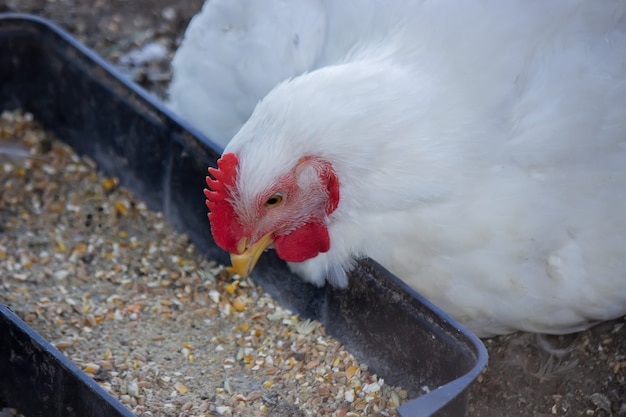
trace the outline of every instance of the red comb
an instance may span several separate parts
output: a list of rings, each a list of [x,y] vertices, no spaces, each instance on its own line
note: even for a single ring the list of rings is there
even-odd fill
[[[241,235],[241,226],[240,226],[230,200],[232,196],[232,190],[235,186],[238,160],[235,154],[231,153],[225,153],[217,162],[218,168],[208,168],[209,176],[205,177],[208,188],[203,190],[206,197],[206,205],[210,212],[208,215],[211,225],[212,233],[216,243],[222,248],[230,252],[236,252],[237,244]]]

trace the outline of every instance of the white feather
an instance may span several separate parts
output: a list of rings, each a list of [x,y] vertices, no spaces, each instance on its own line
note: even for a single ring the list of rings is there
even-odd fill
[[[276,177],[290,170],[301,156],[315,154],[331,161],[341,182],[340,205],[328,220],[332,250],[292,268],[319,286],[330,276],[335,284],[346,285],[345,278],[338,270],[351,268],[355,257],[367,255],[375,259],[483,337],[518,330],[557,333],[573,332],[626,312],[626,1],[541,0],[395,1],[390,0],[266,2],[210,0],[192,23],[174,61],[175,76],[170,95],[177,110],[204,132],[224,144],[239,130],[226,149],[240,157],[239,192],[251,195],[270,186]],[[245,28],[235,44],[219,27],[237,27]],[[285,48],[296,32],[301,42],[297,47]],[[239,57],[254,64],[239,65]]]
[[[326,20],[319,0],[300,0],[293,2],[282,0],[261,1],[253,0],[209,0],[190,23],[181,46],[177,51],[172,63],[173,79],[169,89],[169,105],[203,133],[219,145],[224,147],[250,115],[257,102],[279,82],[302,73],[312,68],[322,49],[325,35]]]

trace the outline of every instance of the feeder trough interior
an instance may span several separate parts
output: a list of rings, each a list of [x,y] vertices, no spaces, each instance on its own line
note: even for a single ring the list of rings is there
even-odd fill
[[[0,111],[20,108],[33,114],[37,121],[80,153],[90,156],[107,176],[115,176],[154,210],[162,211],[172,226],[189,235],[199,252],[221,263],[229,263],[228,257],[212,240],[202,193],[207,166],[215,166],[220,150],[198,139],[200,135],[167,110],[157,99],[123,78],[106,62],[50,22],[30,15],[0,14]],[[403,387],[412,399],[397,409],[400,416],[466,416],[468,388],[486,364],[486,350],[478,338],[372,260],[362,260],[350,277],[350,286],[346,290],[312,287],[290,273],[285,264],[271,252],[262,257],[253,275],[253,279],[285,307],[305,317],[319,320],[329,333],[388,383]],[[27,417],[133,416],[130,412],[49,343],[31,329],[6,307],[0,305],[0,405],[16,408]],[[424,393],[422,386],[430,386],[430,392]]]

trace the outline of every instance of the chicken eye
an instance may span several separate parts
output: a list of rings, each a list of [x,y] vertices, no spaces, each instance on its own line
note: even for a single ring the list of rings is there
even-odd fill
[[[278,205],[282,203],[283,199],[283,197],[281,193],[276,193],[274,194],[268,198],[264,205],[266,207],[273,207]]]

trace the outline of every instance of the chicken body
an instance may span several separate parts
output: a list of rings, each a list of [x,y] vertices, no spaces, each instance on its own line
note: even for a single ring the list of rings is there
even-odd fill
[[[212,225],[213,233],[233,234],[233,243],[255,243],[268,229],[280,255],[279,240],[305,224],[314,224],[327,231],[329,247],[320,246],[310,258],[290,264],[293,270],[314,284],[348,285],[346,275],[358,257],[369,255],[482,337],[519,330],[552,333],[573,332],[626,313],[626,4],[622,1],[486,1],[390,2],[381,0],[273,2],[262,10],[245,2],[210,0],[192,23],[175,60],[171,98],[174,108],[236,158],[236,171],[228,193],[233,215]],[[339,185],[337,206],[328,211],[328,175],[308,165],[310,159],[326,164]],[[241,48],[228,56],[223,36]],[[269,197],[280,195],[280,209],[268,207]],[[307,197],[307,204],[293,202],[293,196]],[[193,47],[203,39],[205,55]]]

